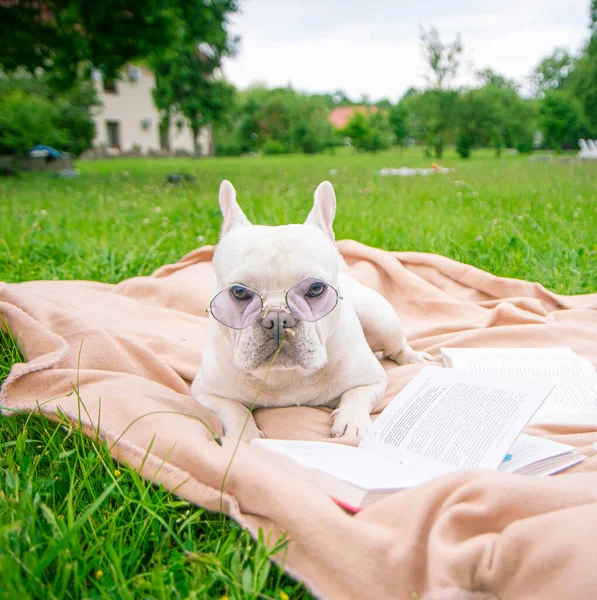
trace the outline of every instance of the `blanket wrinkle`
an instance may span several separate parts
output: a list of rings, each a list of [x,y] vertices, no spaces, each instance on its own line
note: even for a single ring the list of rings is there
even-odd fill
[[[208,323],[205,311],[214,292],[213,247],[195,249],[175,264],[162,266],[148,277],[133,277],[116,285],[81,281],[54,281],[0,284],[0,327],[12,331],[27,362],[14,365],[0,392],[3,414],[34,411],[57,420],[61,411],[73,422],[80,418],[89,436],[99,430],[115,459],[136,469],[148,480],[158,482],[192,503],[229,515],[256,537],[261,528],[273,542],[285,532],[289,540],[287,553],[275,560],[320,599],[370,598],[443,600],[596,599],[597,575],[594,571],[594,541],[597,537],[597,427],[593,425],[532,425],[526,432],[576,446],[590,458],[555,477],[535,478],[474,470],[451,473],[413,489],[391,495],[354,516],[346,514],[331,499],[288,469],[281,469],[264,454],[242,442],[220,494],[223,476],[232,455],[234,441],[224,437],[224,447],[218,447],[205,423],[220,436],[223,430],[216,417],[189,397],[189,384],[200,366]],[[386,252],[347,240],[338,242],[345,272],[385,295],[400,315],[413,348],[430,352],[438,365],[440,346],[485,347],[568,346],[597,365],[597,294],[561,297],[536,283],[498,277],[448,258],[416,252]],[[290,407],[256,410],[255,419],[268,438],[330,440],[330,409]],[[423,366],[400,366],[384,360],[388,383],[383,408]],[[84,411],[75,395],[65,395],[78,380]],[[334,442],[356,444],[354,438]]]

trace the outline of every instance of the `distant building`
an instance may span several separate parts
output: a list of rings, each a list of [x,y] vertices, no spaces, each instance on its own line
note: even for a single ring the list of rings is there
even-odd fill
[[[195,154],[195,147],[191,129],[187,126],[184,119],[175,115],[171,120],[169,132],[160,127],[160,115],[153,101],[152,90],[155,86],[155,77],[152,71],[142,66],[128,65],[121,78],[113,82],[104,81],[99,71],[94,71],[93,78],[98,96],[102,106],[94,116],[96,133],[93,144],[95,148],[102,148],[111,155],[139,153],[143,155],[150,154]],[[200,155],[208,155],[212,153],[211,129],[207,127],[202,129],[199,135]]]
[[[343,106],[334,108],[328,117],[329,122],[337,129],[344,129],[356,112],[365,113],[369,112],[375,113],[378,109],[374,106],[369,107],[364,105],[358,105],[356,106]]]

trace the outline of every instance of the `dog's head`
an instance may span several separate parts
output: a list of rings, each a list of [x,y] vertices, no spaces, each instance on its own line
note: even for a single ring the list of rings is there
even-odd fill
[[[228,337],[233,347],[233,364],[237,369],[258,374],[265,369],[284,337],[282,347],[273,365],[273,369],[296,369],[315,370],[323,367],[327,360],[326,343],[335,329],[339,319],[338,294],[339,255],[334,242],[333,223],[336,202],[333,187],[328,181],[320,184],[315,192],[314,205],[304,224],[271,227],[252,225],[237,203],[234,187],[226,180],[220,186],[219,201],[224,220],[220,240],[213,259],[219,293],[212,304],[212,315],[217,318],[220,333]]]

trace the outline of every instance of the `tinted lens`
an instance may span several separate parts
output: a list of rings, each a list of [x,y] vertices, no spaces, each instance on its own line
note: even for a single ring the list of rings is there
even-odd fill
[[[260,296],[254,291],[239,285],[233,285],[223,290],[216,295],[212,301],[210,306],[212,315],[221,323],[228,327],[235,329],[244,329],[256,321],[259,317],[262,306]]]
[[[331,312],[335,307],[338,301],[338,295],[335,289],[324,282],[315,278],[308,278],[294,285],[287,293],[287,303],[288,307],[297,318],[307,321],[316,321],[322,318]]]

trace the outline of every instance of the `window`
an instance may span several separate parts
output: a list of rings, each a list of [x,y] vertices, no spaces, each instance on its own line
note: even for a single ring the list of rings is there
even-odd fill
[[[118,92],[116,82],[115,80],[104,80],[104,89],[105,93],[113,94],[117,94]]]
[[[106,121],[108,146],[115,148],[121,148],[120,147],[119,121]]]

